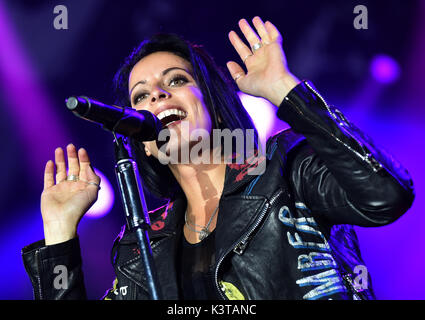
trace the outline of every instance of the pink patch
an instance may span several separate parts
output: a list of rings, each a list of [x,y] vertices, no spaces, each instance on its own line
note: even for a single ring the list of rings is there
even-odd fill
[[[251,163],[255,156],[256,157],[258,153],[256,153],[256,154],[247,159],[244,164],[231,164],[227,165],[232,169],[235,169],[241,171],[235,178],[235,182],[238,182],[242,180],[246,175],[249,172],[258,167],[258,165],[264,161],[266,157],[262,156],[261,156],[257,162]]]
[[[157,231],[163,228],[164,226],[164,222],[162,221],[158,221],[154,222],[151,226],[151,229],[155,231]]]

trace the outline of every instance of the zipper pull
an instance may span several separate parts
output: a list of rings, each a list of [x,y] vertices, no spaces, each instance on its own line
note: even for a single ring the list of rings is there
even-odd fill
[[[222,282],[222,281],[219,282],[220,289],[224,294],[226,290],[226,289],[223,283]]]
[[[235,248],[233,249],[233,253],[234,252],[239,255],[242,255],[246,248],[248,243],[248,239],[244,239],[243,241],[239,242]]]

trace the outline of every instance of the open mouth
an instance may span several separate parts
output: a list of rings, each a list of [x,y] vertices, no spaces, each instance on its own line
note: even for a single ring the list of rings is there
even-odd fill
[[[181,110],[177,109],[168,109],[161,112],[157,115],[158,119],[162,122],[163,127],[167,127],[173,124],[186,118],[187,117],[187,113]]]

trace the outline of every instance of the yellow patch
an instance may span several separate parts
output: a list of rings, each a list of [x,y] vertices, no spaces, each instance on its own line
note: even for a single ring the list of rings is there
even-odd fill
[[[229,300],[245,300],[245,298],[242,293],[238,290],[236,286],[235,286],[231,283],[230,282],[220,281],[220,285],[226,296]]]
[[[111,291],[109,292],[114,292],[116,289],[116,285],[117,287],[118,281],[116,277],[113,282],[113,288],[109,290]],[[107,297],[106,295],[104,299],[105,300],[112,300],[112,299]]]

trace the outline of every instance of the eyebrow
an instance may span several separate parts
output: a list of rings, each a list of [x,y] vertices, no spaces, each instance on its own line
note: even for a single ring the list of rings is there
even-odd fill
[[[171,67],[166,69],[162,72],[162,76],[164,76],[168,73],[173,70],[178,69],[182,70],[190,74],[192,74],[189,71],[183,68],[179,67]],[[140,80],[142,81],[138,81],[132,88],[129,93],[129,96],[131,96],[131,94],[135,87],[140,84],[146,84],[146,80]]]

